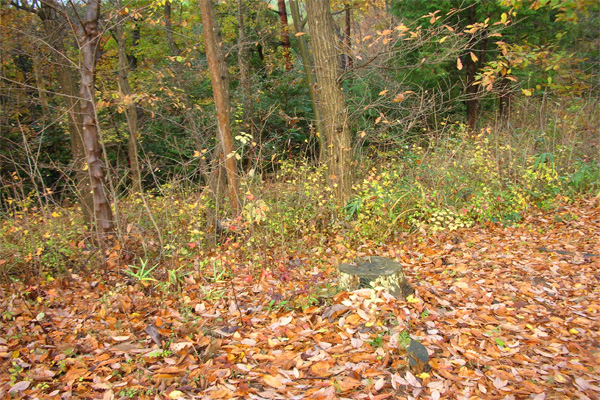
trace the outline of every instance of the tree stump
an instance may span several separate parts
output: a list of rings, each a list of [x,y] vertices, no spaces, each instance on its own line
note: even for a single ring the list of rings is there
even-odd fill
[[[351,291],[361,288],[380,286],[389,291],[389,293],[396,297],[405,299],[409,295],[414,294],[414,289],[408,284],[401,264],[398,262],[389,258],[376,256],[368,256],[357,258],[353,263],[343,263],[338,266],[339,276],[338,287],[343,290]]]

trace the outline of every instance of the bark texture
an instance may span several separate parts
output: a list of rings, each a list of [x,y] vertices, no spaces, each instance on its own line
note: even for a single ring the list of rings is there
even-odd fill
[[[133,192],[142,193],[141,171],[140,169],[137,145],[138,137],[138,120],[136,107],[132,97],[133,93],[128,79],[129,73],[129,61],[126,53],[124,31],[123,25],[125,20],[122,18],[114,29],[118,47],[118,64],[119,62],[118,81],[120,90],[122,97],[125,101],[124,108],[128,126],[128,153],[130,165],[131,184]],[[122,7],[122,2],[119,0],[117,6],[120,10]]]
[[[485,58],[487,43],[487,35],[484,29],[482,32],[478,32],[471,37],[469,50],[478,57],[477,61],[473,60],[468,53],[465,58],[466,70],[466,105],[467,123],[468,129],[472,132],[476,130],[480,109],[480,100],[479,98],[481,86],[475,84],[477,71],[485,62]],[[477,23],[477,4],[475,3],[469,7],[467,13],[469,25]]]
[[[344,69],[348,70],[353,67],[353,60],[351,56],[351,6],[349,3],[345,5],[345,27],[344,44],[345,56]]]
[[[288,22],[285,0],[278,0],[278,11],[280,20],[281,28],[281,39],[283,47],[283,51],[285,62],[285,66],[288,71],[292,69],[291,51]]]
[[[338,202],[343,205],[347,200],[351,186],[350,169],[351,142],[347,119],[347,112],[343,92],[339,78],[341,74],[338,50],[335,45],[338,41],[335,34],[329,1],[321,0],[306,0],[306,6],[312,44],[317,82],[317,102],[321,121],[324,131],[324,144],[322,154],[329,170],[329,182],[333,186]]]
[[[244,11],[243,0],[238,0],[237,6],[238,10],[238,44],[239,48],[238,53],[238,65],[240,72],[239,80],[242,91],[242,127],[244,131],[254,137],[254,132],[252,120],[253,108],[251,94],[250,69],[248,45],[245,31],[244,16]]]
[[[228,83],[229,81],[228,72],[221,46],[220,33],[216,21],[212,5],[211,0],[199,0],[202,19],[203,31],[207,61],[209,69],[217,113],[219,138],[222,148],[228,184],[228,195],[232,212],[234,216],[238,216],[240,208],[239,189],[236,160],[234,156],[234,148],[230,126],[230,103]]]
[[[43,31],[49,44],[53,51],[50,56],[56,67],[56,74],[65,103],[72,157],[72,166],[75,173],[75,180],[76,190],[81,201],[84,220],[87,224],[93,224],[93,199],[90,187],[89,175],[85,171],[85,154],[82,136],[82,122],[79,99],[79,90],[77,86],[78,79],[78,72],[71,61],[67,58],[64,43],[69,28],[69,24],[63,13],[59,4],[53,0],[46,0],[40,4],[37,14],[42,22]]]
[[[78,33],[78,38],[81,55],[81,74],[80,89],[82,124],[82,135],[90,181],[90,185],[93,197],[94,214],[98,233],[105,236],[113,232],[114,224],[111,206],[105,184],[104,164],[100,147],[98,134],[99,130],[96,116],[94,98],[94,80],[97,55],[100,37],[98,23],[100,16],[100,0],[89,0],[86,9],[86,13]]]
[[[323,150],[323,136],[325,131],[321,120],[317,103],[316,92],[316,87],[314,75],[312,68],[312,63],[308,49],[308,47],[304,33],[304,25],[300,13],[297,1],[295,0],[290,0],[290,8],[296,34],[300,34],[297,38],[299,51],[301,58],[305,75],[306,84],[308,89],[314,116],[316,128],[316,134],[318,146],[317,153],[318,154]],[[319,158],[323,158],[322,154]]]
[[[165,29],[167,38],[167,42],[171,53],[176,56],[180,54],[181,51],[177,45],[173,35],[173,31],[171,21],[171,9],[172,11],[171,1],[167,0],[164,5],[164,17]]]

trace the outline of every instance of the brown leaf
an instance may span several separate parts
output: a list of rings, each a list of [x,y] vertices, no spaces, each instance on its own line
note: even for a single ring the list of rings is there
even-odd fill
[[[361,381],[358,380],[350,377],[344,377],[340,379],[336,379],[336,385],[342,393],[345,392],[353,390],[362,385]]]
[[[271,375],[263,375],[263,380],[267,385],[276,389],[278,389],[284,385],[279,378],[276,377]]]
[[[332,375],[330,374],[331,362],[329,361],[321,361],[314,364],[310,366],[310,372],[314,375],[318,377],[326,377]]]

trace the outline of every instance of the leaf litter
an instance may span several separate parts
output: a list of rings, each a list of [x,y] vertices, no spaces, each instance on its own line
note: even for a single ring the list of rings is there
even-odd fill
[[[263,268],[258,277],[256,267],[236,258],[235,245],[212,256],[231,268],[233,278],[209,282],[200,274],[186,276],[183,290],[168,294],[112,275],[74,274],[49,282],[11,285],[2,289],[0,336],[0,398],[108,399],[447,399],[594,399],[600,397],[600,208],[595,201],[581,201],[554,214],[529,215],[519,226],[507,227],[492,224],[426,237],[409,237],[380,246],[365,244],[360,253],[397,258],[417,293],[402,301],[377,288],[337,293],[330,287],[335,285],[335,266],[357,252],[335,243],[324,256],[288,255],[289,269]],[[429,368],[421,370],[407,351],[411,342]]]

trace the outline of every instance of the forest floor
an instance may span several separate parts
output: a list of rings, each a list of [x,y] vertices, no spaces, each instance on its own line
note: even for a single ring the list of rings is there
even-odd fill
[[[422,398],[507,399],[600,399],[600,206],[597,199],[570,204],[552,212],[533,212],[517,226],[488,225],[421,238],[406,238],[401,242],[359,249],[365,254],[391,257],[401,262],[416,295],[400,301],[381,291],[335,292],[335,267],[349,253],[332,238],[324,256],[288,254],[270,268],[234,260],[235,245],[216,254],[231,271],[219,277],[217,269],[184,277],[179,290],[157,290],[154,282],[133,281],[117,270],[85,270],[53,281],[5,286],[0,294],[0,398],[112,399],[119,398],[162,399],[386,399]],[[411,339],[424,344],[430,355],[428,369],[409,368],[405,348]]]

